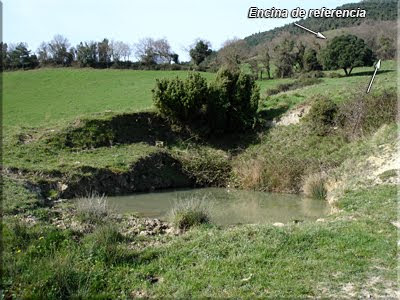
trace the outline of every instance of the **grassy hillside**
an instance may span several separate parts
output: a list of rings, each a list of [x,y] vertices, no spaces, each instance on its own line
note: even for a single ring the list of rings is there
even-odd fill
[[[321,78],[322,82],[321,83],[286,92],[271,96],[262,103],[267,107],[270,108],[280,107],[285,104],[289,108],[296,104],[301,103],[311,96],[316,95],[320,95],[329,96],[337,102],[341,102],[350,95],[356,92],[362,92],[366,90],[373,71],[373,67],[361,67],[359,68],[355,68],[353,75],[346,78],[343,70],[340,70],[333,72],[342,76],[338,78],[328,78],[330,77]],[[382,90],[396,87],[397,69],[395,61],[384,61],[380,70],[374,81],[373,90]],[[285,83],[293,82],[293,79],[277,79],[275,80],[265,80],[260,82],[262,95],[265,95],[265,91],[273,88],[280,84]],[[332,72],[323,72],[328,75],[332,73]]]

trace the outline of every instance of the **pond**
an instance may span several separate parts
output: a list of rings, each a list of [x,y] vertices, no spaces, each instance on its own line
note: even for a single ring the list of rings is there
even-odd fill
[[[212,222],[216,224],[221,225],[267,223],[272,223],[279,222],[284,223],[299,220],[314,220],[323,216],[329,212],[329,207],[326,201],[307,198],[299,195],[283,194],[251,191],[235,190],[231,190],[223,188],[204,188],[200,189],[178,190],[136,194],[125,196],[108,197],[109,203],[119,213],[136,212],[139,216],[153,218],[158,218],[164,220],[168,220],[168,214],[173,206],[178,201],[193,197],[201,198],[210,209]]]

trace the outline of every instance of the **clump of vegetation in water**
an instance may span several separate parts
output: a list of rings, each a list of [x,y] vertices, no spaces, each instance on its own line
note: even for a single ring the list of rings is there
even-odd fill
[[[303,189],[306,196],[316,199],[325,200],[327,196],[327,191],[325,182],[325,178],[322,175],[318,174],[314,174],[307,177],[304,183]]]
[[[82,222],[86,222],[92,224],[96,224],[100,223],[111,214],[112,211],[108,203],[107,198],[103,195],[92,194],[86,197],[78,199],[76,207],[77,209],[77,216]]]
[[[175,202],[173,207],[170,212],[170,218],[175,227],[184,230],[186,230],[194,226],[204,224],[210,223],[210,210],[206,203],[206,198],[205,196],[201,198],[197,196],[191,196],[193,197],[178,200]]]

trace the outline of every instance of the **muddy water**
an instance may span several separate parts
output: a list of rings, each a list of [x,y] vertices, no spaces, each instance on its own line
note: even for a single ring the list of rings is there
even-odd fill
[[[299,220],[314,220],[327,214],[329,210],[326,201],[315,200],[296,195],[283,194],[249,191],[230,190],[221,188],[204,188],[202,189],[180,190],[148,193],[125,196],[108,197],[109,202],[114,209],[121,213],[128,212],[135,212],[144,217],[157,218],[167,220],[169,211],[176,201],[180,201],[193,196],[197,198],[202,198],[210,208],[212,221],[219,225],[242,224],[267,223],[281,222],[284,223]]]

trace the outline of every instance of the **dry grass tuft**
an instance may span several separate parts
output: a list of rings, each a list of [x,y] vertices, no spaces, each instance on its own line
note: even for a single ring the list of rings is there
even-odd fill
[[[175,227],[180,229],[185,230],[197,225],[210,223],[210,210],[209,202],[206,196],[200,197],[195,195],[188,198],[180,199],[176,200],[170,212],[170,218]]]
[[[77,200],[77,215],[80,220],[91,224],[95,224],[102,223],[112,212],[112,210],[108,203],[107,199],[104,195],[92,194],[88,196],[81,198]]]
[[[305,180],[304,179],[303,190],[305,194],[305,195],[311,198],[325,200],[327,196],[326,180],[324,175],[318,174],[312,174],[308,176],[307,176]]]
[[[240,187],[246,189],[254,189],[260,186],[262,182],[264,166],[265,162],[261,157],[257,157],[252,159],[246,160],[242,160],[234,165],[233,171],[237,180],[240,184]]]

